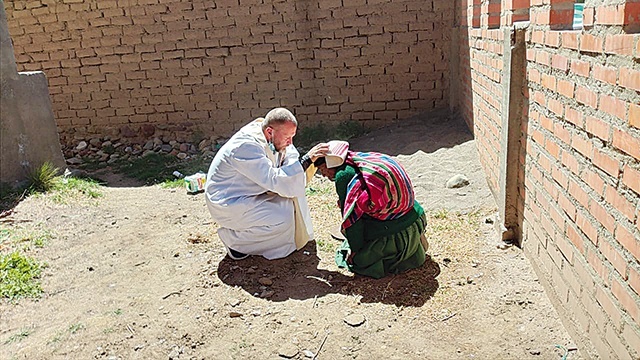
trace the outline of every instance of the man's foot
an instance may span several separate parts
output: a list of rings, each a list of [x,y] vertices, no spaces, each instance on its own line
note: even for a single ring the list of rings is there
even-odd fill
[[[234,260],[241,260],[246,258],[250,256],[248,255],[240,252],[227,247],[227,252],[229,257]]]
[[[426,237],[424,233],[423,233],[420,238],[421,243],[424,249],[425,254],[426,253],[429,247],[429,244]]]

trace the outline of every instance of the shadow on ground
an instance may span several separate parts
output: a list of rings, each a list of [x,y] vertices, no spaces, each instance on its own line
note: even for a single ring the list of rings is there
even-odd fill
[[[360,295],[362,303],[381,303],[402,306],[420,307],[434,295],[440,285],[436,279],[440,272],[440,266],[428,256],[426,262],[422,267],[399,274],[377,279],[359,275],[349,276],[340,272],[318,269],[319,260],[315,242],[310,242],[302,249],[283,259],[270,261],[258,256],[253,256],[241,261],[235,261],[225,257],[219,264],[217,273],[221,281],[230,286],[238,286],[253,296],[262,297],[278,302],[294,299],[301,300],[315,298],[319,299],[328,294]],[[272,284],[267,287],[259,281],[265,278],[271,280]]]

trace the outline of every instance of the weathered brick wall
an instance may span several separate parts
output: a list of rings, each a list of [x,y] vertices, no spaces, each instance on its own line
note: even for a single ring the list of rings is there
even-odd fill
[[[47,76],[56,119],[64,142],[70,143],[89,134],[107,134],[145,138],[166,131],[180,130],[195,131],[210,135],[227,135],[254,117],[263,116],[271,107],[282,106],[292,109],[302,123],[356,120],[374,126],[447,105],[450,28],[453,17],[453,5],[446,1],[398,0],[217,0],[213,1],[147,0],[19,0],[5,2],[19,70],[43,70]]]
[[[461,49],[460,77],[463,96],[457,106],[474,131],[489,183],[499,193],[496,170],[502,148],[499,118],[505,109],[495,98],[501,83],[500,32],[513,20],[528,20],[526,65],[527,87],[523,90],[522,145],[520,161],[519,212],[522,245],[565,323],[581,346],[584,355],[609,359],[640,359],[640,36],[637,32],[640,25],[640,1],[586,1],[583,30],[567,30],[573,16],[573,1],[501,1],[460,0],[459,5]],[[492,29],[490,17],[489,4],[500,6],[501,29]]]

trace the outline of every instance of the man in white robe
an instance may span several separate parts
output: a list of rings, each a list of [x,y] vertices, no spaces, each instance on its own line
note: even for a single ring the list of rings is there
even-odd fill
[[[272,109],[264,118],[259,118],[246,125],[235,134],[219,149],[210,166],[205,187],[206,202],[212,217],[219,225],[218,235],[227,249],[228,254],[232,259],[239,260],[249,255],[261,255],[268,259],[282,258],[303,247],[313,236],[311,220],[305,196],[307,177],[305,170],[313,171],[312,162],[326,153],[328,146],[323,143],[316,145],[302,159],[292,142],[297,129],[297,121],[291,112],[283,108]]]

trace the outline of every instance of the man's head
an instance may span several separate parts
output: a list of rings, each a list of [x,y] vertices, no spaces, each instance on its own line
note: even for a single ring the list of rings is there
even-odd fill
[[[268,112],[262,125],[262,129],[266,139],[268,142],[272,143],[277,151],[281,151],[291,144],[296,133],[297,129],[297,121],[294,115],[288,110],[284,108],[275,108]]]

